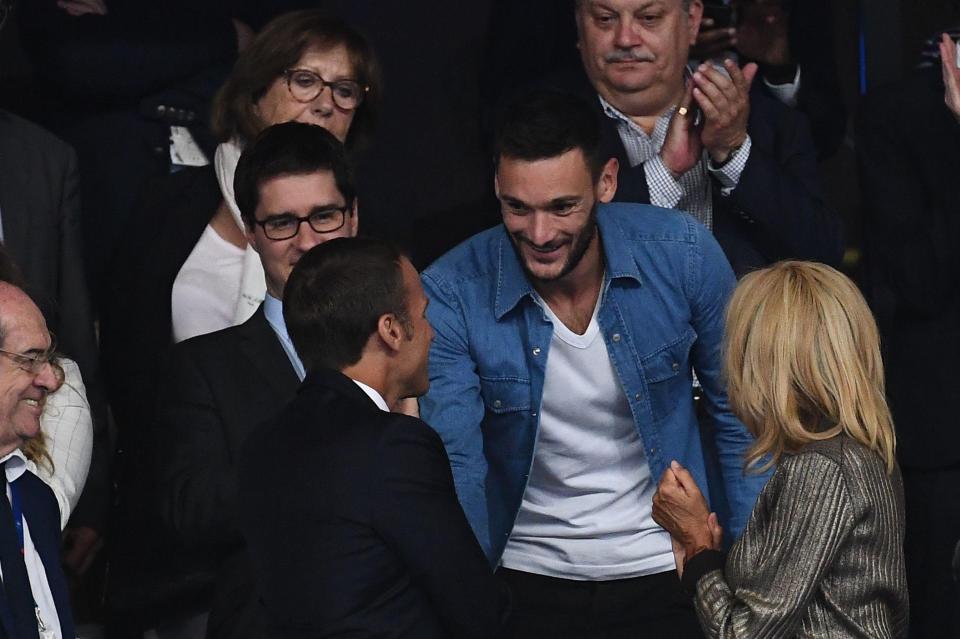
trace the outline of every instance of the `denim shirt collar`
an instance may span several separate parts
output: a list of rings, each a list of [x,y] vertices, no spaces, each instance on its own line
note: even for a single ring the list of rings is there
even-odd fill
[[[500,321],[507,313],[517,306],[524,297],[532,297],[535,292],[520,261],[512,241],[505,228],[501,225],[502,233],[498,243],[498,256],[497,285],[494,311],[496,319]],[[639,267],[631,255],[627,240],[618,224],[603,213],[607,205],[600,204],[597,215],[598,231],[605,260],[606,281],[621,278],[629,278],[642,285],[642,279]]]

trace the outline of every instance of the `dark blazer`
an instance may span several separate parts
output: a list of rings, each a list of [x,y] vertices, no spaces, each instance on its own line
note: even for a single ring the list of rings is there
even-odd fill
[[[57,340],[58,349],[77,362],[83,377],[94,418],[94,451],[90,472],[78,509],[82,513],[72,521],[101,528],[110,499],[109,466],[110,456],[106,406],[100,379],[98,349],[94,332],[93,316],[85,278],[80,222],[80,207],[76,156],[72,148],[49,132],[11,113],[0,111],[0,218],[3,230],[3,244],[21,270],[27,285],[27,291],[40,308]]]
[[[237,524],[237,464],[242,444],[258,423],[274,417],[294,396],[299,380],[280,343],[260,308],[246,323],[185,341],[172,347],[159,376],[155,419],[145,412],[140,426],[146,430],[138,448],[129,452],[130,462],[140,470],[128,483],[128,529],[123,536],[129,546],[123,550],[124,577],[117,584],[120,607],[184,612],[214,609],[210,621],[211,633],[220,636],[237,636],[220,628],[222,623],[232,627],[252,597],[252,584],[244,568],[243,543]]]
[[[806,119],[802,114],[781,104],[757,89],[755,81],[750,97],[751,105],[748,127],[752,148],[738,185],[728,196],[722,195],[719,183],[713,181],[713,231],[738,277],[754,269],[785,259],[815,260],[839,267],[843,257],[842,220],[824,203],[817,171],[816,154]],[[632,168],[614,122],[604,114],[596,94],[582,70],[577,68],[557,77],[550,85],[582,96],[595,110],[602,126],[602,145],[606,152],[619,160],[620,168],[616,201],[650,203],[650,195],[642,164]]]
[[[51,593],[53,597],[63,637],[75,637],[67,585],[60,563],[60,511],[55,497],[50,488],[28,470],[14,482],[22,504],[23,514],[28,524],[32,541],[44,567]],[[2,590],[0,588],[0,637],[16,637],[15,623]]]
[[[956,170],[960,148],[960,126],[945,106],[941,71],[938,67],[917,72],[902,81],[870,92],[857,122],[857,152],[864,205],[862,209],[868,296],[882,332],[888,395],[897,431],[898,456],[905,469],[937,469],[960,464],[960,430],[956,426],[956,411],[951,400],[957,396],[956,362],[960,360],[960,186]]]
[[[320,370],[309,373],[296,398],[276,419],[257,430],[245,444],[240,466],[240,497],[244,505],[242,523],[264,604],[275,636],[290,637],[491,637],[500,630],[505,601],[457,501],[448,460],[439,436],[421,420],[380,410],[354,382],[336,371]]]

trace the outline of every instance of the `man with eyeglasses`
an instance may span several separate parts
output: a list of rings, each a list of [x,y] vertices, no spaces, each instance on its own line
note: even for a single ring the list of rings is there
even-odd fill
[[[356,236],[358,219],[356,194],[342,144],[328,131],[318,126],[289,122],[267,128],[245,149],[237,165],[234,184],[237,203],[246,226],[247,239],[259,255],[265,271],[267,294],[262,306],[246,323],[185,341],[173,347],[158,395],[156,431],[161,517],[185,549],[184,579],[201,571],[218,573],[218,591],[212,606],[208,636],[236,636],[235,629],[242,628],[256,636],[256,624],[244,616],[255,611],[242,538],[236,524],[238,515],[236,463],[241,445],[257,424],[273,417],[293,397],[305,371],[288,336],[282,314],[283,291],[292,268],[310,248],[334,238]],[[210,598],[199,597],[197,611],[211,607]],[[222,623],[235,630],[225,632]]]
[[[0,428],[0,477],[4,485],[0,495],[0,567],[4,585],[0,592],[0,632],[4,636],[29,638],[74,637],[67,587],[60,560],[60,517],[58,504],[51,489],[26,468],[26,459],[19,447],[40,433],[40,419],[47,396],[61,385],[50,364],[53,348],[53,341],[40,310],[21,289],[0,281]]]

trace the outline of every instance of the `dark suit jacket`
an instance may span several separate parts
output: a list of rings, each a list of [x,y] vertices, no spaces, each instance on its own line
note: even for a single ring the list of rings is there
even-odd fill
[[[868,294],[883,337],[887,391],[897,430],[898,457],[905,468],[937,469],[960,463],[960,436],[953,399],[957,397],[956,364],[960,359],[960,184],[957,173],[960,150],[960,125],[944,105],[944,89],[939,67],[916,72],[903,81],[872,91],[864,104],[857,125],[857,151],[864,205],[862,209]]]
[[[221,636],[236,636],[217,628],[223,623],[231,626],[248,604],[252,589],[243,558],[243,543],[237,524],[237,465],[241,446],[257,424],[273,417],[294,396],[299,380],[276,336],[260,308],[246,323],[173,345],[159,376],[155,419],[145,414],[141,425],[149,431],[142,440],[142,448],[130,453],[140,472],[129,481],[129,528],[125,535],[123,577],[117,584],[118,608],[165,610],[170,614],[214,608],[210,623],[212,633]]]
[[[755,89],[751,93],[751,107],[748,127],[752,148],[738,185],[729,196],[722,196],[719,183],[713,182],[713,231],[738,277],[754,269],[785,259],[815,260],[839,267],[843,254],[841,219],[826,206],[822,196],[817,169],[816,154],[805,117],[767,96],[755,84]],[[616,201],[650,203],[650,196],[642,164],[631,168],[614,121],[604,114],[596,94],[581,68],[558,77],[549,85],[582,95],[595,110],[602,126],[602,144],[610,156],[619,158],[620,170]]]
[[[257,430],[245,444],[240,467],[240,496],[244,505],[242,524],[273,634],[278,637],[490,637],[500,630],[504,600],[456,498],[449,463],[439,436],[419,419],[380,410],[356,384],[338,372],[322,370],[310,373],[293,401],[276,419]]]
[[[45,130],[10,113],[0,111],[0,217],[3,229],[3,243],[21,270],[27,285],[27,291],[39,306],[57,340],[58,349],[77,362],[83,376],[94,418],[94,455],[86,485],[78,510],[81,514],[72,521],[99,527],[103,524],[110,499],[109,467],[110,455],[105,401],[100,383],[99,360],[92,314],[84,272],[80,220],[80,209],[76,156],[69,146]]]
[[[55,497],[50,489],[37,477],[28,471],[14,482],[22,504],[23,514],[30,529],[30,536],[43,564],[50,589],[56,608],[63,637],[75,637],[67,585],[60,563],[60,511]],[[2,589],[0,587],[0,637],[16,637],[17,633],[13,618]]]

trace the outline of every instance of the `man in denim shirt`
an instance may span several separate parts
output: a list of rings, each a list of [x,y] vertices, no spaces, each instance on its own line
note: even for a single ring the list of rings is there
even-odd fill
[[[588,105],[565,95],[540,92],[526,95],[505,109],[496,135],[496,191],[502,207],[503,225],[479,234],[438,260],[421,276],[430,302],[427,315],[436,333],[430,356],[431,389],[421,402],[422,417],[441,434],[450,458],[460,500],[485,553],[514,591],[514,636],[609,637],[631,632],[641,636],[701,637],[692,608],[680,593],[670,536],[651,519],[651,501],[657,480],[674,458],[690,469],[700,485],[706,485],[705,463],[691,393],[693,369],[702,385],[719,455],[724,492],[733,515],[724,523],[729,534],[739,535],[766,476],[743,474],[743,454],[754,440],[730,411],[719,371],[724,307],[736,280],[719,246],[707,230],[688,215],[643,204],[608,204],[617,188],[617,160],[600,155],[599,126]]]

